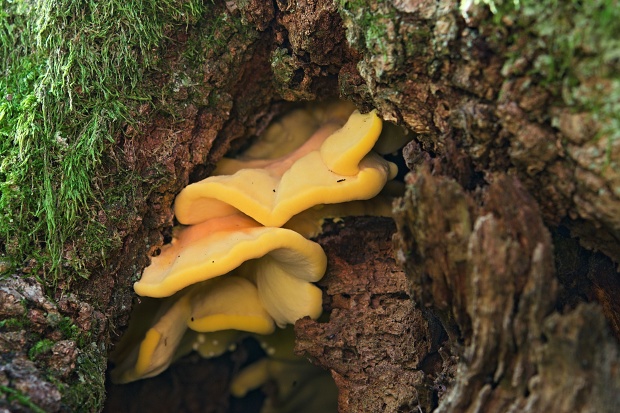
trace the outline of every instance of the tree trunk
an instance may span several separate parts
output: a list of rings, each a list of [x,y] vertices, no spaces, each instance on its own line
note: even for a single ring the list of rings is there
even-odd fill
[[[382,118],[409,129],[411,140],[402,151],[407,191],[394,207],[394,219],[365,217],[327,223],[317,240],[328,254],[328,272],[320,284],[330,321],[299,320],[295,326],[297,351],[331,372],[338,387],[340,412],[614,412],[620,404],[620,371],[617,367],[620,331],[620,281],[616,268],[620,258],[620,144],[617,118],[618,94],[615,3],[559,4],[553,1],[483,2],[436,0],[346,1],[207,1],[202,16],[170,28],[156,50],[162,60],[145,75],[144,83],[155,90],[150,104],[137,105],[132,116],[141,121],[122,124],[101,165],[99,221],[123,243],[105,250],[105,262],[87,262],[90,279],[60,279],[54,287],[28,266],[0,282],[0,411],[101,411],[104,402],[106,358],[126,327],[135,295],[132,288],[152,253],[169,239],[173,223],[172,200],[184,186],[207,176],[224,154],[241,148],[264,130],[274,117],[301,101],[339,98],[353,101],[361,111],[377,108]],[[219,374],[222,383],[252,355],[252,347],[244,347],[216,361],[199,361],[191,355],[160,376],[125,387],[108,386],[107,411],[144,411],[146,405],[162,411],[258,411],[260,400],[230,401],[226,386],[204,389],[209,378]],[[125,205],[108,202],[104,194],[131,179],[132,187]],[[85,241],[76,238],[64,255],[79,254]]]

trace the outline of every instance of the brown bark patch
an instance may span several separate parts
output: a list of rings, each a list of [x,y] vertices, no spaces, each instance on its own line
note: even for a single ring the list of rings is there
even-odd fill
[[[361,218],[327,225],[319,240],[328,255],[328,268],[326,276],[319,282],[325,293],[325,308],[329,313],[329,321],[321,322],[305,319],[298,321],[295,326],[297,338],[296,352],[310,356],[315,363],[330,370],[339,388],[339,412],[359,411],[414,412],[420,406],[425,410],[430,409],[432,393],[425,384],[425,373],[418,367],[431,351],[431,335],[427,321],[420,310],[415,309],[411,300],[405,275],[393,259],[391,240],[394,229],[392,221],[387,219]]]

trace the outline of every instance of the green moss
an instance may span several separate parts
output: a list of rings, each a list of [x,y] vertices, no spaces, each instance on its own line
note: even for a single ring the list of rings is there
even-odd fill
[[[31,401],[30,398],[24,395],[19,391],[3,385],[0,385],[0,393],[6,396],[7,400],[10,402],[17,403],[35,413],[45,413],[45,411]]]
[[[195,68],[204,63],[211,57],[222,55],[225,51],[232,35],[239,33],[243,35],[253,32],[247,26],[243,24],[241,18],[231,16],[228,12],[212,9],[196,26],[196,32],[190,37],[182,54],[185,59],[184,63],[188,64]]]
[[[77,340],[80,330],[73,322],[72,318],[64,316],[58,323],[56,327],[63,335],[65,339],[73,340]]]
[[[257,37],[256,32],[226,12],[223,4],[199,0],[76,1],[72,0],[0,0],[0,226],[0,271],[12,271],[27,264],[32,275],[43,271],[48,288],[61,279],[66,287],[74,277],[89,277],[89,269],[103,266],[110,251],[122,245],[122,231],[137,213],[136,206],[149,195],[141,192],[144,183],[163,178],[164,171],[154,164],[145,171],[130,170],[117,155],[116,139],[127,129],[133,130],[130,139],[141,136],[140,126],[150,123],[141,113],[180,118],[179,111],[188,105],[217,105],[219,84],[204,85],[204,71],[237,67],[244,53],[227,53],[231,42],[247,48],[247,39]],[[62,334],[62,339],[75,341],[78,351],[73,377],[60,379],[49,370],[46,379],[57,385],[62,394],[63,411],[100,411],[105,395],[104,381],[107,356],[105,347],[92,343],[93,333],[81,331],[71,318],[49,313],[47,323]],[[28,337],[31,358],[39,362],[54,343],[33,331]],[[28,329],[25,318],[0,321],[0,329]],[[144,104],[155,109],[144,111]]]
[[[518,9],[520,5],[520,0],[511,0],[507,1],[501,0],[473,0],[474,4],[483,4],[487,5],[493,14],[497,15],[499,11],[499,8],[505,9],[512,9],[510,10]],[[470,0],[461,0],[461,8],[464,8],[465,5],[473,2]]]
[[[75,411],[78,407],[79,411],[88,412],[96,412],[100,411],[105,399],[105,380],[106,356],[105,351],[101,351],[94,342],[87,346],[82,347],[76,361],[76,372],[78,378],[72,386],[60,385],[58,387],[61,392],[63,404],[68,407],[68,411]]]
[[[187,99],[195,104],[210,107],[216,107],[220,100],[218,89],[223,84],[204,84],[204,66],[208,67],[207,71],[211,70],[220,73],[238,65],[234,60],[242,57],[244,53],[228,53],[231,42],[236,38],[242,42],[246,39],[254,39],[258,38],[258,33],[249,26],[244,23],[241,17],[232,15],[222,9],[211,7],[193,29],[192,35],[187,40],[178,65],[172,70],[177,81],[172,84],[172,89],[167,93],[174,96],[181,88],[190,91]],[[245,44],[239,44],[240,47],[245,47]]]
[[[288,86],[293,80],[294,75],[297,68],[293,57],[288,52],[286,48],[275,48],[271,55],[271,66],[275,83],[278,85]]]
[[[508,0],[504,1],[482,0],[477,3],[486,3],[495,14],[493,18],[496,24],[503,25],[507,19],[515,23],[514,32],[521,36],[528,36],[528,40],[523,42],[527,50],[520,50],[522,55],[530,56],[533,60],[528,75],[552,92],[568,106],[572,107],[577,111],[590,111],[603,127],[597,138],[606,135],[608,148],[608,163],[613,161],[610,157],[612,144],[620,138],[620,37],[620,9],[614,0],[594,0],[590,1],[570,0],[565,1],[551,0]],[[509,63],[520,56],[507,56]]]
[[[25,326],[25,322],[23,319],[15,318],[7,318],[9,319],[0,320],[0,329],[5,330],[13,331],[21,329]]]
[[[383,7],[388,5],[385,1],[375,2],[369,2],[365,0],[339,0],[337,3],[340,13],[346,17],[354,20],[361,29],[359,33],[360,38],[353,38],[349,39],[350,43],[355,44],[359,42],[363,43],[368,50],[378,49],[386,51],[389,32],[388,21],[395,17],[395,13],[389,8]]]
[[[130,219],[119,210],[132,214],[136,198],[144,198],[137,190],[144,178],[120,164],[115,154],[115,140],[129,123],[136,129],[149,121],[141,117],[139,107],[146,104],[158,107],[157,113],[175,116],[175,95],[181,88],[194,91],[188,99],[207,105],[211,102],[210,91],[201,88],[204,74],[195,69],[209,58],[224,54],[231,37],[236,34],[252,35],[251,30],[243,26],[240,18],[234,18],[220,6],[197,0],[141,0],[129,2],[114,0],[103,2],[68,0],[2,0],[0,13],[0,122],[0,257],[3,272],[13,271],[28,259],[34,273],[42,268],[48,282],[78,276],[89,277],[89,269],[105,263],[106,253],[122,244],[122,235],[113,229]],[[189,34],[181,61],[172,69],[165,50],[177,51],[178,41],[167,36],[185,31]],[[172,73],[173,79],[162,88],[156,73]]]
[[[27,342],[30,347],[27,352],[29,359],[33,361],[42,373],[42,378],[57,387],[62,395],[62,402],[66,411],[73,411],[96,412],[100,411],[105,398],[105,370],[107,363],[107,356],[104,345],[100,345],[92,342],[93,331],[97,331],[100,327],[96,323],[92,325],[91,331],[83,331],[76,325],[70,317],[61,315],[55,312],[49,312],[46,318],[47,328],[41,333],[35,332],[31,327],[25,312],[23,317],[15,317],[0,321],[0,331],[26,331]],[[72,374],[78,376],[70,380],[71,385],[67,385],[67,378],[59,379],[56,372],[47,368],[44,360],[58,340],[49,338],[46,332],[51,330],[62,333],[60,340],[70,340],[75,342],[78,350],[78,354]],[[6,387],[0,390],[5,392],[11,400],[29,408],[33,411],[42,411],[30,402],[28,398],[12,388]]]
[[[383,71],[389,71],[403,63],[405,57],[399,39],[398,21],[396,13],[389,3],[384,1],[376,2],[371,2],[364,0],[337,0],[337,6],[347,29],[347,41],[359,50],[367,51],[373,59],[381,59],[376,65],[379,69],[377,75],[381,75]]]
[[[33,360],[43,354],[50,352],[54,344],[53,340],[48,339],[44,339],[35,343],[29,350],[28,354],[30,359]]]
[[[136,122],[137,105],[153,101],[158,94],[144,85],[147,73],[160,63],[160,50],[168,31],[196,23],[207,6],[197,0],[146,0],[127,2],[116,0],[103,2],[68,0],[2,0],[0,19],[0,149],[0,251],[3,260],[18,266],[27,258],[32,258],[55,280],[63,271],[86,277],[89,261],[103,260],[108,250],[120,245],[120,236],[109,232],[105,222],[100,219],[101,213],[113,206],[105,201],[132,203],[120,188],[105,189],[103,184],[109,176],[101,176],[106,164],[114,162],[111,152],[116,136],[127,123]],[[135,187],[135,177],[129,173],[118,182],[127,182],[127,189]]]

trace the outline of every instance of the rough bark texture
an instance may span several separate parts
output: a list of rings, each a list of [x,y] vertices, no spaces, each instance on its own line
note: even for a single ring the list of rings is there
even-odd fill
[[[433,350],[429,326],[420,309],[415,309],[409,295],[406,277],[393,258],[391,237],[394,232],[393,222],[387,219],[351,219],[327,228],[319,240],[329,257],[328,272],[320,284],[326,292],[325,306],[330,315],[328,322],[318,322],[306,318],[296,322],[296,351],[311,357],[315,363],[330,370],[339,388],[339,408],[341,412],[374,411],[395,412],[415,411],[419,406],[428,412],[432,404],[432,393],[420,366]]]
[[[516,179],[502,175],[495,176],[490,186],[476,197],[469,195],[452,179],[432,176],[426,168],[410,178],[410,187],[400,206],[397,221],[399,225],[398,256],[411,281],[414,301],[438,314],[449,337],[448,348],[458,359],[458,367],[447,392],[440,400],[436,412],[484,411],[489,412],[524,411],[532,412],[615,411],[619,402],[618,347],[598,307],[582,303],[561,308],[557,298],[558,284],[555,274],[551,237],[544,225],[537,204]]]
[[[127,127],[117,140],[109,175],[125,170],[138,175],[144,184],[135,188],[133,209],[124,211],[106,203],[101,222],[123,221],[111,231],[120,233],[125,242],[104,264],[97,263],[91,278],[45,292],[27,267],[19,277],[0,280],[0,411],[37,411],[30,403],[50,412],[69,410],[87,396],[102,400],[105,356],[125,329],[134,296],[132,287],[153,252],[168,240],[173,223],[172,202],[181,188],[206,176],[226,152],[242,148],[291,102],[340,97],[353,101],[362,109],[377,108],[382,116],[411,130],[412,141],[404,150],[409,189],[398,208],[397,263],[392,259],[391,226],[383,220],[345,220],[343,225],[330,224],[320,241],[330,256],[330,271],[321,284],[331,316],[325,324],[302,319],[297,325],[298,350],[331,371],[340,389],[340,411],[428,412],[495,411],[611,412],[619,404],[618,342],[611,332],[620,337],[620,280],[614,266],[620,261],[619,143],[604,135],[592,139],[601,126],[590,111],[573,112],[561,99],[563,80],[532,75],[548,39],[532,39],[526,21],[495,23],[487,7],[477,5],[464,17],[455,1],[261,1],[216,1],[208,16],[182,33],[172,33],[163,48],[166,71],[152,75],[162,90],[174,90],[172,97],[142,108],[150,122]],[[196,63],[185,54],[218,16],[226,16],[211,45],[200,49]],[[586,90],[595,90],[601,79],[586,77],[579,79]],[[71,400],[57,390],[88,387]],[[175,381],[169,394],[182,397],[185,384]],[[234,363],[220,363],[218,374],[228,376]],[[199,406],[193,400],[169,406]]]
[[[96,337],[103,337],[108,327],[105,315],[86,302],[78,300],[75,295],[65,295],[54,302],[46,296],[37,280],[25,276],[3,279],[0,285],[0,319],[2,323],[0,337],[0,385],[4,389],[0,407],[15,412],[30,411],[32,406],[51,412],[65,410],[69,401],[63,400],[61,390],[65,390],[65,398],[74,398],[71,402],[81,401],[86,404],[103,399],[103,385],[105,369],[98,360],[107,354],[105,342],[91,343],[84,351],[78,348],[91,334]],[[97,386],[91,385],[84,394],[79,383],[75,383],[73,389],[59,388],[57,382],[70,383],[76,373],[77,363],[83,366],[79,373],[91,375],[98,380]],[[29,402],[23,403],[20,395],[28,396]]]

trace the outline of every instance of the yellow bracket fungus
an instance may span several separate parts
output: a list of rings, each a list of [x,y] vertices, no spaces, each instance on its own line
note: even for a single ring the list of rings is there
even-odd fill
[[[125,383],[154,376],[160,373],[176,360],[192,351],[196,351],[204,358],[216,357],[234,349],[238,341],[248,334],[247,332],[229,329],[213,332],[203,333],[188,329],[188,318],[191,313],[189,296],[176,296],[166,300],[145,299],[135,306],[129,329],[124,335],[116,350],[111,354],[111,360],[116,363],[115,367],[111,372],[111,380],[116,383]],[[147,313],[155,313],[155,322],[149,321]],[[273,321],[270,328],[273,330]]]
[[[175,216],[185,226],[174,229],[172,242],[161,249],[134,287],[136,294],[165,300],[144,299],[134,310],[130,327],[111,359],[117,363],[111,375],[113,381],[122,383],[153,376],[164,370],[176,358],[195,350],[205,357],[221,355],[247,333],[264,335],[306,316],[316,319],[322,312],[322,291],[314,285],[326,272],[326,255],[318,244],[305,238],[316,235],[324,218],[351,215],[390,215],[391,198],[385,192],[373,199],[396,174],[396,166],[377,154],[391,151],[406,138],[401,130],[387,127],[382,134],[382,122],[375,111],[362,115],[347,103],[332,103],[293,112],[269,127],[262,138],[237,159],[222,159],[211,177],[188,186],[176,197]],[[270,357],[246,368],[232,383],[232,393],[239,396],[269,380],[277,382],[279,391],[274,406],[266,404],[262,412],[324,411],[322,392],[331,394],[330,407],[335,407],[335,385],[328,375],[292,353],[294,334],[290,328],[259,339]]]
[[[397,167],[371,151],[380,134],[382,122],[375,111],[363,115],[356,111],[342,128],[337,129],[335,125],[329,123],[320,128],[308,141],[291,153],[278,159],[244,160],[225,159],[220,163],[213,176],[188,186],[178,195],[175,204],[175,214],[180,223],[192,225],[218,216],[227,215],[240,211],[266,226],[281,226],[293,216],[315,205],[337,203],[371,198],[378,194],[387,181],[395,176]]]
[[[264,261],[267,267],[286,272],[306,283],[318,281],[324,274],[326,266],[326,256],[319,245],[288,229],[261,226],[243,215],[239,214],[225,217],[214,218],[197,225],[182,228],[175,231],[172,243],[163,247],[159,256],[152,258],[151,265],[144,270],[141,280],[133,284],[137,294],[152,297],[167,297],[188,286],[229,273],[248,260],[257,259]]]
[[[169,366],[187,328],[186,322],[189,317],[191,309],[188,297],[183,296],[179,297],[172,297],[162,303],[153,320],[150,329],[141,319],[138,328],[127,338],[122,338],[126,343],[121,343],[112,359],[119,362],[111,373],[112,381],[119,383],[124,383],[157,375]],[[152,302],[145,305],[146,309],[142,309],[142,313],[154,309],[157,304]],[[137,347],[133,338],[145,334]]]
[[[260,334],[269,334],[275,329],[274,323],[283,326],[305,316],[318,318],[322,310],[322,294],[320,289],[312,284],[323,276],[326,266],[326,256],[319,245],[288,229],[261,226],[251,219],[240,214],[216,218],[194,226],[176,229],[172,243],[162,248],[159,256],[153,258],[150,266],[145,269],[142,279],[134,285],[139,294],[157,298],[173,295],[158,306],[155,300],[146,299],[142,305],[138,305],[131,324],[140,326],[129,330],[112,359],[119,362],[112,374],[112,380],[121,383],[153,376],[164,370],[180,352],[187,352],[188,345],[207,352],[218,353],[206,342],[200,342],[201,334],[195,339],[184,339],[187,328],[203,333],[234,329]]]
[[[294,216],[284,224],[284,228],[291,229],[307,238],[313,238],[320,234],[325,220],[350,216],[375,216],[392,217],[392,204],[394,197],[382,193],[370,200],[356,201],[352,201],[338,204],[318,205]]]
[[[260,413],[290,413],[317,412],[337,412],[337,389],[334,382],[329,373],[313,365],[304,358],[293,354],[294,342],[294,333],[292,328],[288,327],[268,336],[257,338],[268,356],[242,369],[231,383],[231,394],[236,397],[243,397],[250,391],[258,388],[271,381],[275,383],[277,390],[269,395]]]
[[[202,358],[210,358],[217,357],[229,351],[234,351],[239,341],[246,337],[248,333],[236,330],[223,330],[206,333],[201,333],[188,329],[186,332],[173,357],[173,362],[195,350]]]
[[[296,260],[285,250],[280,250],[254,264],[255,278],[260,301],[279,327],[283,327],[287,324],[294,324],[296,320],[308,316],[316,320],[322,312],[322,291],[300,273],[293,267],[304,267],[296,263],[288,267],[281,264],[287,261]],[[311,281],[317,281],[324,275],[324,269],[319,277]]]
[[[270,124],[264,132],[252,146],[245,150],[239,158],[244,160],[261,159],[277,159],[293,152],[301,146],[322,126],[326,124],[334,124],[341,127],[356,108],[350,102],[336,101],[334,102],[325,102],[305,105],[305,107],[293,110]]]
[[[383,123],[383,128],[380,136],[377,142],[373,148],[374,151],[382,155],[392,154],[401,148],[413,138],[410,134],[408,130],[400,126],[390,122]]]
[[[271,334],[275,328],[273,320],[260,302],[256,286],[247,279],[231,275],[227,275],[207,282],[200,286],[190,294],[190,298],[192,309],[188,323],[188,327],[197,332],[212,332],[229,329],[245,331],[260,334]]]
[[[331,172],[345,176],[352,176],[358,174],[360,169],[359,164],[364,157],[372,150],[380,135],[382,128],[382,122],[375,111],[365,114],[361,114],[357,111],[355,111],[344,126],[331,135],[320,147],[320,156],[323,162]]]

